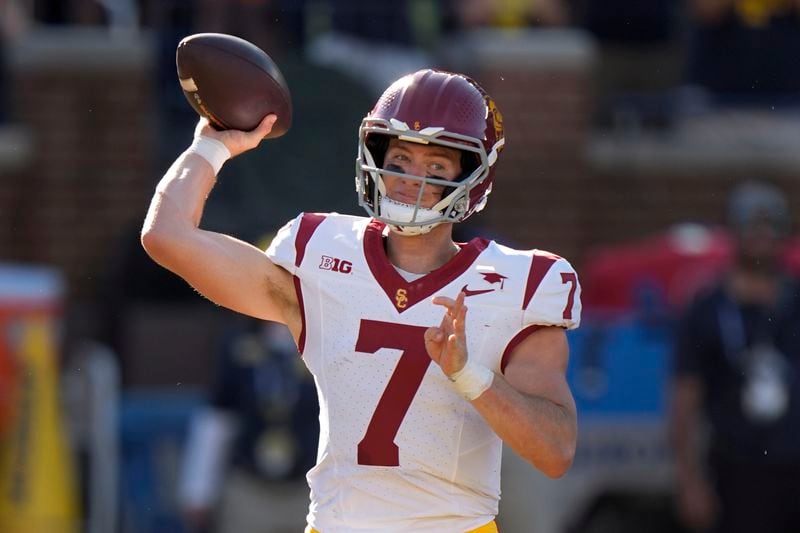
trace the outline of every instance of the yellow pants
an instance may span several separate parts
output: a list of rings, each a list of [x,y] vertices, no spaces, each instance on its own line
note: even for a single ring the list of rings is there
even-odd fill
[[[494,520],[488,523],[475,529],[471,530],[465,533],[498,533],[499,531]],[[318,533],[320,532],[310,527],[306,527],[305,533]]]

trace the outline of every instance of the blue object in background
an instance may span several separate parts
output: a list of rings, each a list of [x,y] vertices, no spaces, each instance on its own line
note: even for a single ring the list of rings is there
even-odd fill
[[[120,457],[121,532],[126,533],[181,533],[185,531],[176,501],[178,477],[191,414],[206,401],[201,393],[192,390],[178,391],[156,389],[126,392],[122,397],[119,422],[120,434]]]
[[[670,378],[671,344],[671,324],[665,320],[649,322],[630,316],[608,320],[585,319],[578,330],[569,332],[570,360],[567,377],[575,399],[580,417],[646,415],[658,417],[666,417],[666,395]]]

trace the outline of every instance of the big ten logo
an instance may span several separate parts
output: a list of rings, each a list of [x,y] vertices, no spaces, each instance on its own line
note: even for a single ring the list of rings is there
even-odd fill
[[[329,270],[346,274],[352,273],[352,263],[338,258],[323,255],[321,257],[321,261],[319,268],[323,270]]]

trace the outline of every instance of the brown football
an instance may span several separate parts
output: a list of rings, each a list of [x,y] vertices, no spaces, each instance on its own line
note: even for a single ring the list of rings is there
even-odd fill
[[[267,138],[274,138],[285,134],[291,125],[292,117],[291,95],[282,73],[267,53],[248,41],[231,35],[215,33],[200,33],[185,37],[178,45],[176,53],[176,64],[180,85],[191,106],[202,116],[206,117],[216,129],[232,129],[248,131],[256,127],[264,116],[274,112],[277,116],[277,120]]]

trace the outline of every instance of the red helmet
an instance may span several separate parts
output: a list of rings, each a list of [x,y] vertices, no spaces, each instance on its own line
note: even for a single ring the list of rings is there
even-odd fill
[[[370,216],[385,222],[398,231],[409,234],[424,233],[442,222],[459,222],[483,208],[490,192],[497,161],[504,144],[502,117],[491,97],[474,81],[463,75],[437,70],[421,70],[397,80],[381,96],[372,110],[362,121],[359,132],[356,186],[360,204]],[[462,176],[453,181],[433,177],[413,176],[381,168],[390,136],[425,144],[435,144],[461,150]],[[390,174],[420,181],[423,188],[426,184],[446,187],[441,200],[431,208],[421,207],[421,194],[416,205],[401,204],[384,198],[383,174]]]

